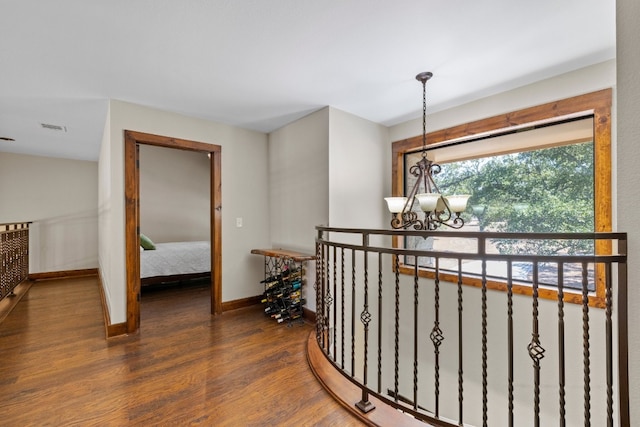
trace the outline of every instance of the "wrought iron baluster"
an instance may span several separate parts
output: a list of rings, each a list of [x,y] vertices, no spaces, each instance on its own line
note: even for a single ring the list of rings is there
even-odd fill
[[[381,394],[382,372],[382,326],[383,322],[382,311],[382,288],[383,282],[382,269],[383,257],[381,252],[378,255],[378,377],[377,392]]]
[[[583,364],[584,386],[584,425],[587,427],[591,425],[591,409],[590,396],[591,392],[590,377],[590,352],[589,343],[590,339],[589,316],[589,300],[588,277],[588,263],[582,263],[582,296],[583,328]]]
[[[532,312],[532,338],[528,346],[528,351],[530,356],[533,361],[534,375],[534,423],[535,427],[540,427],[540,362],[544,355],[545,349],[541,346],[539,336],[539,322],[538,318],[539,314],[538,309],[538,279],[538,263],[534,260],[533,265],[532,298],[532,303],[533,307]]]
[[[356,261],[355,249],[351,249],[352,257],[352,283],[351,306],[351,377],[355,376],[355,326],[356,322],[355,318],[356,308],[356,289],[355,285],[356,281],[356,271],[355,267]]]
[[[333,250],[333,287],[333,294],[334,300],[332,301],[336,303],[333,304],[333,338],[332,342],[333,348],[333,360],[335,361],[337,357],[337,340],[336,342],[337,332],[337,285],[337,249],[334,245]]]
[[[331,285],[330,281],[331,273],[331,266],[332,262],[331,255],[331,251],[327,250],[326,279],[326,285],[324,288],[326,289],[326,293],[324,298],[326,306],[324,319],[326,340],[327,354],[330,355],[332,343],[330,338],[331,330],[331,310],[333,302],[333,298],[331,292]],[[334,273],[335,275],[335,268]],[[335,251],[335,245],[334,248]]]
[[[344,248],[341,248],[341,312],[341,363],[340,365],[343,370],[345,367],[345,265]]]
[[[399,256],[394,254],[395,287],[395,307],[394,352],[394,397],[395,403],[398,403],[399,387],[399,277],[400,273],[399,264]]]
[[[419,303],[418,305],[419,289],[418,287],[419,283],[418,277],[419,266],[418,268],[419,261],[418,257],[415,257],[414,274],[414,326],[413,330],[414,340],[414,344],[413,379],[413,409],[417,411],[418,405],[418,319]]]
[[[457,283],[458,291],[458,404],[459,408],[458,409],[459,413],[458,418],[461,425],[463,424],[463,302],[462,279],[462,260],[458,258],[458,279]]]
[[[440,287],[439,258],[436,258],[435,267],[435,275],[434,298],[435,309],[434,316],[434,325],[431,333],[430,338],[434,346],[434,368],[435,400],[435,414],[437,418],[439,415],[440,379],[440,372],[439,359],[440,351],[439,349],[444,339],[443,334],[440,328],[440,320],[439,316],[440,304],[440,294],[439,296]]]
[[[487,355],[488,351],[487,344],[487,291],[486,260],[482,259],[481,299],[482,303],[482,384],[483,406],[483,426],[488,427],[488,376],[487,371],[488,367],[487,360]]]
[[[605,289],[606,337],[606,366],[607,388],[607,427],[613,427],[613,335],[612,312],[612,273],[611,264],[604,265],[605,271]]]
[[[324,245],[317,241],[316,246],[316,280],[314,284],[314,288],[316,295],[316,337],[318,342],[323,346],[322,329],[321,331],[322,325],[321,317],[322,309],[322,304],[323,304],[320,290],[321,286],[321,282],[324,280],[322,276],[322,265],[324,261],[323,255]]]
[[[363,252],[364,259],[363,264],[364,271],[363,274],[364,281],[363,298],[363,310],[360,316],[360,319],[364,326],[364,353],[363,376],[362,396],[360,401],[356,405],[362,412],[366,413],[374,409],[376,407],[368,400],[368,374],[369,324],[371,320],[371,315],[369,311],[369,293],[368,272],[369,268],[368,255],[368,251],[366,248]],[[363,245],[365,247],[369,246],[369,236],[365,234]]]
[[[507,348],[508,354],[508,423],[509,427],[514,427],[514,335],[513,312],[513,279],[512,262],[510,259],[507,263],[507,306],[508,338]]]
[[[557,293],[558,307],[558,341],[559,363],[559,404],[560,418],[559,423],[561,427],[566,425],[566,384],[565,353],[565,325],[564,320],[565,316],[564,309],[564,263],[558,263],[558,289]]]
[[[327,273],[329,260],[329,250],[327,246],[323,246],[322,251],[323,260],[321,273],[322,277],[321,285],[319,291],[322,301],[322,305],[319,311],[320,315],[320,319],[316,321],[322,325],[322,341],[323,347],[328,355],[328,339],[327,335],[326,322],[327,304],[325,296],[325,291],[327,284],[328,277]]]

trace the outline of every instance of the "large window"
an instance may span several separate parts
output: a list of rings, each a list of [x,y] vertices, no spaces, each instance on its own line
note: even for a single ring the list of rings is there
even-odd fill
[[[611,230],[610,196],[610,91],[602,91],[437,132],[428,136],[428,156],[443,167],[436,179],[443,194],[472,194],[467,211],[463,213],[467,231],[544,232],[587,232]],[[490,243],[490,250],[504,254],[583,254],[604,253],[609,248],[595,247],[592,242],[565,240],[544,243],[533,241],[525,243],[504,239],[496,239]],[[413,186],[407,169],[419,159],[421,141],[416,140],[412,148],[409,140],[394,143],[394,175],[397,194]],[[456,251],[476,243],[472,241],[432,238],[410,238],[397,244],[404,246]],[[503,290],[506,277],[506,262],[493,261],[486,266],[491,282],[490,287]],[[527,293],[533,265],[515,263],[512,277],[520,283],[518,292]],[[567,288],[581,289],[581,266],[564,265]],[[462,266],[466,284],[477,285],[477,277],[481,269],[480,262],[470,261]],[[599,289],[597,272],[589,271],[592,305],[601,305],[604,289]],[[540,265],[540,280],[544,280],[546,269],[553,278],[558,265]],[[430,271],[430,260],[421,258],[419,262],[426,276]],[[452,266],[440,265],[441,271],[457,271],[457,262],[452,260]],[[414,265],[416,261],[408,256],[403,262],[405,269]],[[544,293],[555,298],[553,289]],[[507,127],[499,126],[503,123],[510,123]],[[468,129],[478,129],[473,134]],[[553,283],[541,283],[552,287]]]

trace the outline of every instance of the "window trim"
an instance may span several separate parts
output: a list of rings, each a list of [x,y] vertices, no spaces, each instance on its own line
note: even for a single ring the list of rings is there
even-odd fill
[[[608,88],[599,91],[560,100],[483,119],[428,133],[427,138],[428,146],[454,140],[494,134],[510,129],[529,126],[535,123],[551,123],[571,117],[593,116],[594,130],[594,232],[612,232],[611,121],[612,89]],[[404,153],[416,151],[422,147],[422,135],[392,142],[392,188],[394,197],[402,194],[404,181],[403,159]],[[598,268],[596,272],[595,292],[589,296],[589,305],[593,307],[605,308],[605,291],[604,272]],[[582,304],[582,294],[564,289],[564,302]],[[612,249],[610,242],[597,241],[596,246],[596,254],[610,254]],[[513,294],[532,295],[532,287],[525,285],[513,284]],[[507,291],[506,282],[491,280],[487,282],[487,289]],[[539,298],[557,300],[557,290],[539,289]],[[479,279],[463,275],[462,284],[480,288],[482,284]],[[442,272],[439,279],[458,283],[457,275]],[[419,276],[433,278],[436,274],[428,269],[419,269]],[[414,275],[414,267],[400,265],[400,273]],[[393,247],[403,247],[399,237],[393,237]]]

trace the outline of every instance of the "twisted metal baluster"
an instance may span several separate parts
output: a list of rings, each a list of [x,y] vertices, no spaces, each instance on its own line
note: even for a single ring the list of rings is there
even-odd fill
[[[327,292],[325,298],[326,303],[326,307],[325,328],[327,336],[327,346],[328,350],[327,354],[330,356],[331,347],[333,343],[334,355],[335,360],[335,340],[331,342],[331,316],[333,301],[333,297],[331,291],[331,285],[329,282],[330,271],[333,270],[333,285],[335,289],[336,272],[335,259],[335,254],[336,248],[334,245],[333,250],[333,259],[331,256],[331,252],[327,250],[327,284],[326,288]],[[333,268],[330,268],[332,264]],[[334,323],[335,321],[335,315],[334,317]],[[335,311],[335,305],[334,308]]]
[[[383,321],[382,316],[382,266],[383,259],[382,258],[382,253],[379,253],[378,258],[378,381],[377,392],[381,394],[382,368],[382,325]]]
[[[356,289],[355,285],[356,275],[355,265],[356,261],[355,249],[352,249],[352,291],[351,300],[352,304],[351,309],[351,377],[355,376],[355,322],[356,302],[355,304],[356,296]]]
[[[399,387],[399,273],[399,255],[393,255],[394,259],[395,283],[395,325],[394,334],[395,338],[394,349],[395,353],[394,366],[394,399],[396,403],[398,403]]]
[[[435,269],[435,284],[434,289],[435,313],[434,326],[430,335],[430,338],[434,346],[434,357],[435,359],[434,364],[435,402],[435,416],[439,417],[439,402],[440,386],[439,357],[440,353],[439,348],[445,338],[439,326],[439,320],[440,298],[439,292],[440,288],[439,269],[439,258],[436,258]]]
[[[589,341],[590,337],[589,322],[589,317],[588,274],[587,263],[582,262],[582,300],[583,322],[583,361],[584,383],[584,419],[585,427],[589,427],[591,424],[591,415],[590,394],[591,390],[590,381],[590,356]]]
[[[513,313],[513,289],[512,262],[510,259],[507,264],[507,304],[508,326],[508,423],[509,427],[514,427],[514,356],[514,336]]]
[[[487,371],[488,367],[487,360],[487,354],[488,350],[487,343],[487,285],[486,266],[486,262],[483,258],[482,263],[482,283],[481,287],[482,315],[482,384],[483,406],[483,426],[488,427],[488,376]]]
[[[345,263],[344,252],[344,248],[341,248],[341,364],[341,368],[344,369],[345,367],[345,310],[345,272],[344,267]]]
[[[337,359],[337,327],[338,323],[337,312],[337,299],[336,302],[333,306],[334,311],[333,314],[333,319],[334,324],[333,331],[333,339],[334,355],[333,360],[336,361]],[[333,288],[334,298],[337,298],[338,295],[337,290],[337,249],[334,245],[333,258],[333,270],[334,274],[333,279]]]
[[[369,324],[371,320],[371,315],[369,312],[369,305],[368,300],[369,296],[368,271],[369,266],[368,259],[368,251],[364,250],[363,254],[364,258],[364,280],[363,311],[361,312],[360,319],[364,326],[364,353],[362,398],[356,405],[360,410],[366,413],[374,409],[375,407],[368,399],[368,390],[367,386],[368,382],[368,353],[369,345],[368,341],[369,335]],[[368,247],[368,236],[365,236],[364,241],[365,239],[364,245]]]
[[[413,409],[417,411],[418,405],[418,356],[418,312],[419,308],[418,299],[419,293],[418,288],[419,282],[418,277],[419,266],[418,268],[419,259],[416,255],[415,259],[414,270],[414,344],[414,358],[413,381]]]
[[[321,316],[322,309],[322,305],[320,289],[320,283],[319,283],[322,279],[321,271],[323,261],[322,254],[322,247],[320,242],[316,242],[316,279],[314,285],[314,289],[316,293],[316,303],[317,307],[316,320],[316,338],[318,342],[323,343],[322,338],[321,326],[322,324],[322,314]]]
[[[564,310],[564,263],[558,263],[558,292],[557,296],[558,300],[558,338],[559,360],[559,382],[560,426],[563,427],[566,425],[566,394],[565,389],[566,385],[565,352],[565,326],[564,319],[565,315]]]
[[[457,284],[458,290],[458,396],[459,416],[458,416],[460,425],[463,425],[463,301],[462,278],[462,263],[461,259],[458,259],[458,280]]]
[[[607,395],[607,427],[613,427],[613,335],[612,312],[612,275],[611,264],[605,264],[605,285],[606,329],[606,343]]]
[[[535,427],[540,427],[540,362],[544,355],[545,349],[541,347],[539,338],[538,305],[538,263],[534,261],[533,266],[532,299],[533,313],[532,339],[527,348],[530,356],[533,360],[534,374],[534,423]]]

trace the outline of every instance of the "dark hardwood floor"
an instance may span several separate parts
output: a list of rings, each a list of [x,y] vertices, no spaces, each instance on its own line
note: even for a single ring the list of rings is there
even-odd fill
[[[105,426],[146,425],[259,426],[356,426],[363,425],[331,398],[318,383],[307,365],[304,346],[312,326],[307,324],[288,327],[265,317],[260,306],[236,310],[217,317],[209,316],[209,290],[200,286],[143,293],[141,309],[141,331],[138,335],[105,340],[98,284],[94,278],[36,282],[0,326],[0,426]]]

